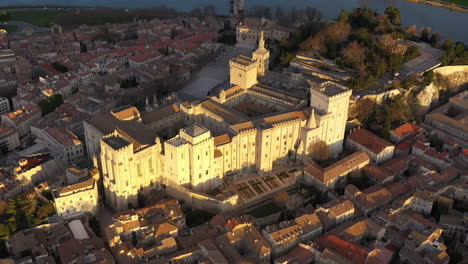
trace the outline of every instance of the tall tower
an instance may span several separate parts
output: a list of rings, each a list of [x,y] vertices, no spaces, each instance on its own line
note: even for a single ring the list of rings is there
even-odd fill
[[[230,10],[230,14],[233,15],[243,15],[244,11],[244,0],[231,0],[230,3],[231,5]]]
[[[264,32],[262,31],[260,35],[259,46],[257,50],[252,54],[252,58],[256,61],[257,65],[257,72],[258,76],[264,76],[267,72],[269,67],[269,63],[270,51],[267,49],[265,47]]]
[[[342,152],[345,131],[348,114],[349,102],[352,91],[339,84],[329,81],[319,85],[318,87],[311,87],[311,106],[322,114],[320,121],[321,134],[320,138],[327,143],[332,154],[336,155]]]
[[[254,85],[258,83],[257,78],[257,62],[251,58],[246,56],[241,55],[237,57],[230,60],[230,81],[231,85],[237,85],[243,89],[249,89]]]

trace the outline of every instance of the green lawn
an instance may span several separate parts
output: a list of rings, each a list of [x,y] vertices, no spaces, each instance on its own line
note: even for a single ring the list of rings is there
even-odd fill
[[[56,17],[60,12],[61,11],[49,11],[45,10],[43,11],[26,11],[12,12],[10,15],[10,20],[13,21],[20,21],[32,24],[37,26],[44,27],[49,27]]]

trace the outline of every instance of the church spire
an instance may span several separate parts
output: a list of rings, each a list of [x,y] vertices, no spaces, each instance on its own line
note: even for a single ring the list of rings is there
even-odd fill
[[[153,107],[156,108],[158,106],[157,101],[156,93],[154,93],[153,96]]]
[[[265,32],[261,31],[259,43],[259,49],[265,49],[264,33]]]
[[[315,111],[316,110],[312,109],[309,119],[308,119],[306,124],[307,128],[312,129],[317,127],[315,116]]]
[[[149,102],[149,98],[150,97],[146,96],[145,106],[145,110],[148,111],[150,110],[151,106]]]

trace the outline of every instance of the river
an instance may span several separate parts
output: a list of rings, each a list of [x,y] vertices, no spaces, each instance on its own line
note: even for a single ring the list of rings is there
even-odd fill
[[[391,6],[400,9],[404,26],[415,25],[419,27],[430,27],[435,31],[439,32],[443,39],[451,39],[468,43],[468,13],[459,12],[444,8],[415,3],[402,0],[288,0],[245,0],[247,8],[257,5],[262,5],[269,6],[273,8],[280,6],[286,8],[302,8],[308,6],[318,8],[323,14],[325,19],[335,19],[342,8],[350,9],[358,7],[366,7],[373,8],[381,12],[387,7]],[[121,8],[133,8],[152,7],[162,5],[173,7],[180,11],[189,11],[196,7],[208,5],[212,5],[216,6],[218,12],[226,14],[229,8],[229,0],[0,0],[0,6],[27,5],[63,5],[96,6],[107,6]]]

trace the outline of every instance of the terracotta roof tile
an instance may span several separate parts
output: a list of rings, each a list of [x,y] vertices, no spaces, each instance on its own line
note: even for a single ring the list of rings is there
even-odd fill
[[[389,142],[381,138],[367,130],[363,128],[359,128],[359,129],[352,130],[348,136],[348,140],[350,140],[359,144],[363,146],[370,151],[376,154],[378,154],[388,147],[392,147],[393,145]]]

